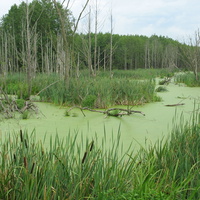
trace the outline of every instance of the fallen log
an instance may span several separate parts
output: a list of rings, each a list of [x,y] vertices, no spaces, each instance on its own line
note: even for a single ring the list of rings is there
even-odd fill
[[[180,103],[176,104],[169,104],[164,106],[166,106],[170,107],[177,106],[186,105],[183,103]]]
[[[72,109],[77,108],[79,108],[83,114],[85,116],[86,116],[83,111],[83,110],[87,110],[92,112],[96,112],[100,113],[105,114],[108,116],[113,116],[117,117],[119,116],[121,117],[125,115],[130,115],[134,113],[142,114],[144,117],[145,115],[144,113],[140,111],[136,111],[131,109],[115,108],[110,108],[106,110],[97,110],[86,107],[83,107],[75,106],[71,108],[66,112],[69,113]]]

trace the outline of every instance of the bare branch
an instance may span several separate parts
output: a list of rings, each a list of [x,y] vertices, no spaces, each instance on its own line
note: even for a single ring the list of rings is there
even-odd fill
[[[124,115],[130,115],[134,113],[142,114],[144,117],[145,115],[143,112],[139,111],[137,111],[129,109],[115,108],[111,108],[104,111],[102,110],[97,110],[86,107],[83,107],[75,106],[71,108],[66,112],[69,113],[72,109],[77,108],[79,108],[82,112],[85,117],[85,113],[84,115],[83,110],[87,110],[92,112],[96,112],[100,113],[105,114],[108,116],[113,116],[117,117],[120,116],[120,117]],[[114,113],[111,112],[114,111],[118,111]]]
[[[37,96],[42,92],[47,89],[51,86],[55,84],[61,80],[57,80],[59,81],[56,81],[50,84],[44,88],[35,95],[33,96]]]
[[[84,11],[86,8],[90,0],[87,0],[81,12],[80,13],[76,23],[75,26],[73,33],[74,35],[77,29],[78,25],[78,24]]]

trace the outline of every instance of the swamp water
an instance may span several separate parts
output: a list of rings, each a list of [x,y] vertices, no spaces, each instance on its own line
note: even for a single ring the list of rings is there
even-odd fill
[[[131,150],[137,150],[141,144],[143,146],[146,144],[154,144],[159,139],[168,138],[174,123],[179,123],[181,114],[183,115],[185,121],[189,120],[194,109],[194,102],[196,102],[196,108],[200,103],[200,88],[191,88],[180,85],[176,85],[171,83],[166,87],[169,91],[157,94],[164,100],[161,102],[151,103],[141,106],[134,107],[131,109],[141,111],[146,115],[134,114],[129,116],[117,117],[106,117],[102,114],[88,111],[84,111],[85,115],[85,118],[79,109],[74,109],[69,112],[73,116],[65,117],[65,112],[68,108],[59,107],[48,103],[42,103],[38,102],[34,103],[38,106],[40,113],[37,115],[32,116],[26,120],[18,119],[0,120],[0,132],[3,137],[9,133],[16,132],[21,129],[26,130],[30,133],[35,129],[37,139],[42,140],[46,134],[45,143],[48,147],[50,135],[54,137],[57,134],[60,138],[64,138],[69,134],[78,134],[79,138],[87,138],[91,141],[95,136],[101,145],[102,139],[110,141],[113,140],[117,140],[119,129],[121,134],[120,141],[123,145],[123,151],[125,151],[132,142]],[[183,103],[185,105],[168,107],[164,105],[175,104],[179,103]]]

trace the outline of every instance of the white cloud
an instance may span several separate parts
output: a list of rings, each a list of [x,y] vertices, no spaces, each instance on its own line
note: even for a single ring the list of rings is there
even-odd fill
[[[17,4],[18,5],[23,1],[21,0],[8,0],[1,2],[0,11],[0,18],[4,17],[2,16],[6,14],[7,14],[10,9],[12,5]]]
[[[127,22],[124,23],[127,25],[127,32],[133,27],[132,34],[137,33],[148,35],[148,36],[152,34],[163,35],[169,35],[169,37],[173,37],[175,39],[184,35],[185,34],[193,33],[200,25],[200,15],[198,14],[200,9],[200,5],[199,1],[195,0],[157,0],[153,1],[145,0],[130,0],[117,1],[118,5],[115,13],[116,21],[120,21],[120,19],[123,15],[123,20]],[[115,32],[120,32],[120,25]],[[131,21],[130,19],[135,19]],[[124,27],[122,32],[124,32]],[[127,18],[128,20],[124,20]]]

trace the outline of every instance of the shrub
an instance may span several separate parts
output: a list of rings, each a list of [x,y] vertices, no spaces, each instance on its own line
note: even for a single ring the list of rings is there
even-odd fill
[[[88,95],[83,99],[82,103],[82,107],[84,107],[93,108],[95,104],[96,99],[97,99],[95,95]]]
[[[28,112],[27,110],[23,112],[22,115],[22,119],[28,119],[29,117],[29,110]]]
[[[22,109],[23,108],[25,104],[25,100],[23,99],[16,99],[16,101],[15,101],[17,105],[18,110],[19,109]]]

